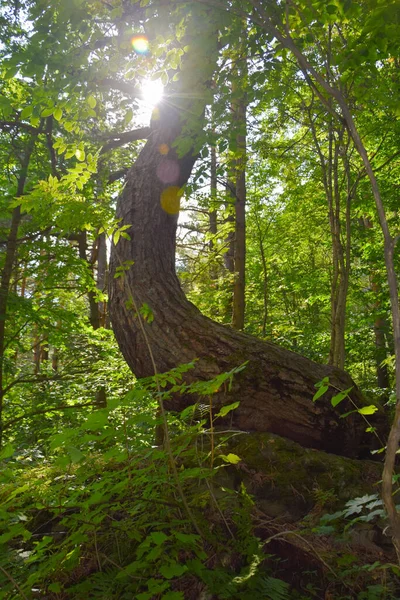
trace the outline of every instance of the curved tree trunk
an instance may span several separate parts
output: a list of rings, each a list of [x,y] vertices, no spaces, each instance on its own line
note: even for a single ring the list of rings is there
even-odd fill
[[[215,24],[208,29],[210,40],[204,40],[206,18],[201,27],[197,24],[193,34],[202,36],[201,45],[193,44],[194,51],[186,57],[178,84],[180,92],[161,104],[149,138],[135,163],[128,173],[126,186],[117,204],[117,216],[128,229],[130,240],[122,239],[112,248],[110,270],[110,315],[118,343],[130,367],[138,378],[154,375],[148,344],[149,343],[158,373],[197,359],[194,369],[187,374],[189,378],[208,379],[248,361],[245,369],[236,376],[231,391],[221,390],[213,399],[214,408],[240,399],[240,407],[229,415],[229,425],[243,430],[271,432],[291,439],[306,447],[319,448],[344,455],[358,455],[364,426],[361,419],[340,419],[339,413],[325,398],[312,403],[316,383],[327,376],[338,391],[354,386],[349,376],[335,367],[322,366],[292,352],[214,322],[203,315],[185,297],[175,271],[175,240],[179,206],[179,189],[187,183],[196,158],[194,151],[202,131],[204,108],[208,92],[206,82],[212,77],[212,44],[216,47]],[[147,303],[154,316],[154,321],[143,323],[147,337],[145,341],[132,301],[132,295],[137,309]],[[170,408],[181,409],[194,398],[176,398]],[[357,404],[362,404],[362,399],[355,386],[351,395]],[[117,267],[123,267],[122,276],[114,277]],[[209,52],[209,56],[202,56],[200,52]],[[199,67],[203,70],[200,83]]]
[[[189,153],[179,159],[172,146],[182,130],[179,112],[165,105],[160,110],[160,121],[128,174],[126,188],[118,202],[117,217],[132,227],[128,230],[131,240],[121,239],[112,250],[110,304],[112,321],[117,340],[128,363],[137,377],[154,375],[148,347],[141,332],[138,319],[130,300],[131,293],[138,308],[147,303],[154,314],[154,321],[144,324],[158,372],[166,371],[180,364],[197,359],[196,366],[188,375],[202,379],[210,378],[248,361],[247,367],[236,377],[231,391],[219,393],[216,404],[240,399],[240,406],[233,414],[232,426],[245,430],[267,431],[287,437],[303,445],[346,455],[358,455],[363,428],[362,422],[352,418],[340,419],[338,413],[325,398],[313,404],[314,385],[327,375],[335,388],[342,390],[355,385],[347,374],[333,367],[322,366],[290,351],[216,323],[207,318],[184,296],[175,271],[175,237],[178,214],[172,214],[176,190],[185,184],[196,158]],[[122,277],[114,278],[116,268],[128,260],[135,262]],[[174,408],[183,408],[187,399],[181,398],[176,401]],[[355,387],[353,397],[359,404],[363,401]],[[167,146],[170,150],[167,156],[159,151]],[[173,199],[166,207],[165,194]]]

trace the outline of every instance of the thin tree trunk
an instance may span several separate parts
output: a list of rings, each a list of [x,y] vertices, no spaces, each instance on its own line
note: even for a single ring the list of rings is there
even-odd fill
[[[267,327],[269,315],[269,281],[267,261],[264,246],[264,242],[265,234],[263,235],[261,230],[261,226],[259,220],[258,214],[254,216],[258,234],[258,241],[259,245],[262,268],[263,276],[263,309],[262,332],[262,337],[265,338],[267,333]]]
[[[106,238],[105,233],[101,233],[98,237],[97,242],[98,246],[97,263],[97,278],[96,285],[99,290],[104,293],[107,291],[108,281],[108,272],[107,255]],[[106,300],[103,300],[98,303],[100,326],[105,328],[109,328],[107,304]]]
[[[98,237],[93,246],[92,251],[92,256],[89,262],[86,254],[87,246],[87,237],[86,230],[80,233],[78,240],[79,257],[86,262],[93,276],[93,267],[94,263],[99,257],[99,247],[101,243],[101,237]],[[102,316],[99,304],[97,301],[95,291],[89,290],[87,294],[89,303],[89,320],[94,330],[100,329]],[[101,408],[107,406],[106,389],[102,386],[96,390],[95,399],[95,403],[96,407]],[[105,238],[103,240],[103,246],[101,250],[102,254],[102,261],[101,268],[106,270],[106,264],[104,265]],[[105,283],[105,271],[102,271],[100,275],[100,279],[104,285]],[[97,243],[97,249],[95,246]]]
[[[4,357],[7,309],[9,297],[9,292],[12,276],[13,268],[17,253],[17,247],[18,231],[22,215],[21,208],[19,204],[13,209],[9,234],[8,236],[3,269],[1,273],[0,294],[0,449],[2,445],[2,435],[4,391]],[[24,193],[30,160],[38,135],[41,130],[43,122],[39,129],[30,139],[27,145],[23,160],[22,160],[20,173],[18,179],[16,198],[21,197]]]
[[[386,398],[388,393],[390,385],[388,368],[386,364],[382,364],[387,357],[386,341],[386,337],[385,333],[387,326],[385,318],[380,316],[377,316],[374,322],[375,351],[376,369],[378,387],[382,390],[386,390]]]
[[[232,117],[236,143],[236,156],[233,166],[235,197],[235,204],[234,259],[233,263],[234,270],[232,316],[232,325],[235,329],[243,330],[245,321],[245,274],[246,252],[246,129],[246,95],[244,89],[247,79],[247,63],[245,57],[239,55],[238,60],[244,63],[236,67],[233,72],[232,91]]]
[[[233,300],[233,309],[232,324],[235,329],[243,330],[245,321],[245,273],[246,251],[246,182],[245,178],[246,174],[246,137],[245,133],[238,133],[237,138],[239,157],[235,162],[236,181],[235,216],[235,234],[234,257],[234,277]],[[236,114],[238,127],[245,129],[246,125],[246,105],[244,101],[240,101],[238,105]]]
[[[213,144],[210,149],[211,159],[210,187],[211,197],[211,207],[209,213],[209,230],[212,235],[217,235],[217,215],[216,206],[217,184],[217,165],[216,148]],[[214,247],[214,243],[211,238],[210,246],[211,253]]]
[[[100,320],[99,307],[96,299],[96,295],[94,291],[90,290],[87,293],[89,305],[89,319],[90,323],[95,330],[100,327]],[[93,264],[88,261],[87,254],[87,235],[86,231],[81,231],[78,237],[78,247],[79,255],[80,259],[84,261],[93,274]]]
[[[385,210],[377,180],[366,150],[353,118],[350,108],[338,87],[329,84],[319,72],[312,66],[291,37],[287,26],[285,36],[276,28],[268,14],[259,0],[251,0],[258,14],[254,13],[251,18],[292,52],[309,81],[315,82],[314,87],[322,103],[329,109],[329,103],[323,95],[317,88],[316,83],[331,98],[335,99],[340,109],[347,128],[357,150],[363,162],[365,170],[369,179],[384,240],[384,253],[391,306],[395,356],[396,408],[387,444],[382,480],[382,496],[390,523],[393,542],[400,562],[400,515],[397,511],[393,495],[393,473],[400,440],[400,308],[398,290],[398,282],[394,262],[394,253],[398,238],[393,238],[390,233]]]

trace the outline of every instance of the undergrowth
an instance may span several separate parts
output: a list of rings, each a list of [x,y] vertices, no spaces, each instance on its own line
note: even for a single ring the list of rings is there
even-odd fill
[[[168,417],[171,445],[179,481],[178,487],[166,450],[153,445],[154,431],[160,424],[155,416],[159,390],[164,401],[177,393],[196,393],[204,397],[204,407],[209,406],[212,394],[230,383],[234,371],[207,382],[186,385],[181,382],[189,364],[159,377],[157,384],[151,379],[137,383],[122,401],[113,401],[105,408],[96,410],[74,430],[66,428],[44,440],[29,453],[21,453],[9,443],[2,452],[0,528],[0,600],[15,600],[41,598],[47,600],[182,600],[187,599],[280,600],[321,598],[320,591],[311,585],[306,593],[289,584],[280,560],[272,554],[260,535],[255,535],[252,516],[253,502],[243,485],[236,489],[221,486],[217,479],[221,470],[236,464],[241,458],[226,451],[225,442],[232,434],[214,430],[219,418],[235,408],[237,402],[203,419],[202,412],[191,406],[180,415]],[[335,598],[381,599],[390,598],[390,586],[377,591],[349,594],[350,585],[345,584]],[[190,511],[185,510],[180,491],[184,492]]]

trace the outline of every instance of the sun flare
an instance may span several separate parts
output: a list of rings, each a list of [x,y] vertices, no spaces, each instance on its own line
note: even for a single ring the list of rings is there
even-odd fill
[[[163,96],[164,88],[160,80],[144,80],[141,85],[141,96],[146,105],[150,107],[154,107],[159,103]]]

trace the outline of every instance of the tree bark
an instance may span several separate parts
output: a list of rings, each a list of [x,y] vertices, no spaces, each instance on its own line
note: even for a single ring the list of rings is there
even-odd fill
[[[234,126],[236,130],[236,158],[234,162],[235,184],[235,225],[234,248],[234,271],[233,294],[232,326],[236,329],[243,330],[245,321],[245,274],[246,252],[246,105],[245,92],[236,85],[234,80],[232,83],[232,91],[233,95],[240,94],[239,98],[234,98],[232,104],[233,118]],[[247,68],[246,59],[242,59],[245,65],[242,69],[236,69],[236,80],[241,80],[241,86],[243,86],[243,80],[247,80]]]
[[[191,378],[207,379],[247,362],[246,368],[235,378],[232,389],[219,392],[213,402],[214,407],[240,399],[240,407],[233,413],[232,426],[243,430],[266,431],[285,436],[307,447],[319,448],[336,453],[353,456],[359,453],[363,427],[360,421],[352,416],[341,420],[338,411],[332,408],[327,400],[312,402],[316,382],[327,376],[334,387],[341,390],[354,386],[352,397],[358,405],[363,401],[355,385],[346,373],[334,367],[319,365],[290,351],[216,323],[207,318],[185,298],[175,271],[175,241],[177,217],[172,208],[178,206],[174,195],[188,180],[196,157],[190,152],[180,157],[173,148],[182,130],[181,115],[175,107],[165,105],[160,108],[160,118],[148,141],[128,174],[126,186],[118,202],[117,217],[130,226],[130,240],[122,239],[112,248],[110,271],[110,311],[115,334],[124,356],[137,378],[154,375],[152,357],[158,373],[197,359],[193,370],[188,373]],[[144,303],[150,306],[155,320],[142,323],[146,339],[141,328],[137,312]],[[180,409],[195,399],[179,397],[172,404],[172,408]],[[114,278],[117,268],[126,265],[126,261],[135,261],[121,277]],[[158,149],[165,144],[171,149],[166,157]],[[132,297],[137,308],[132,310]]]
[[[0,276],[0,449],[2,444],[2,437],[3,405],[5,393],[4,368],[4,353],[6,345],[6,320],[10,288],[15,260],[17,255],[18,237],[18,231],[22,216],[21,208],[18,204],[13,210],[6,248],[4,264]],[[17,185],[16,198],[20,197],[24,194],[30,160],[36,143],[37,138],[43,126],[43,122],[28,141],[22,161]]]

